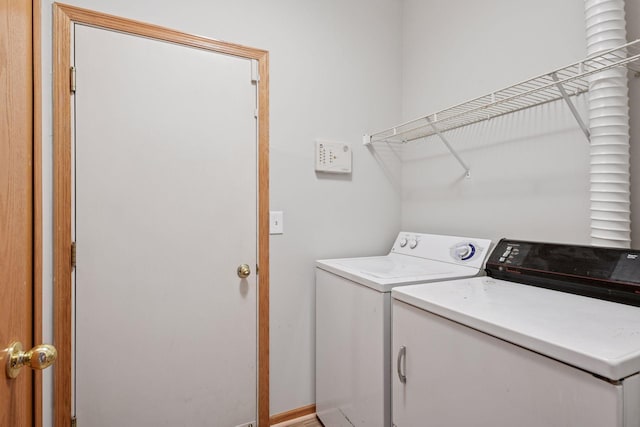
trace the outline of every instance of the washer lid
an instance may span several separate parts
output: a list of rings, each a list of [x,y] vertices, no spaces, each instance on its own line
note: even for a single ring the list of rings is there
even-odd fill
[[[451,264],[447,264],[440,262],[429,262],[429,260],[414,260],[410,258],[399,260],[389,256],[382,256],[378,257],[353,259],[336,260],[335,265],[348,269],[356,270],[363,274],[382,279],[397,279],[401,281],[402,279],[421,276],[428,276],[438,274],[444,274],[453,271]]]
[[[636,307],[592,298],[485,277],[418,285],[414,285],[392,290],[392,297],[396,299],[531,350],[612,380],[618,380],[640,372],[640,307]]]
[[[389,292],[395,286],[424,282],[439,281],[458,278],[475,276],[479,273],[479,269],[467,266],[402,255],[392,254],[384,256],[321,260],[317,261],[317,267],[333,273],[382,292]]]

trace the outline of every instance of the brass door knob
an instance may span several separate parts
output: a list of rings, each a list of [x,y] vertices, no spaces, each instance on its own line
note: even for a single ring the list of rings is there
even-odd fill
[[[237,269],[237,273],[238,277],[243,278],[244,278],[248,277],[251,273],[250,268],[248,264],[241,264]]]
[[[36,346],[27,352],[23,351],[23,346],[21,342],[12,342],[7,351],[7,358],[6,373],[9,378],[17,378],[21,368],[25,366],[35,369],[41,370],[46,368],[53,364],[57,356],[57,351],[54,346],[45,344]]]

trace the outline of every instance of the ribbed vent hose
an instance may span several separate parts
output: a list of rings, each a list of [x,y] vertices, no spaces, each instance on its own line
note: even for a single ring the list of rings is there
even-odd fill
[[[592,78],[588,94],[589,100],[590,156],[590,191],[591,245],[607,247],[630,248],[630,189],[629,118],[627,70],[622,66],[595,74]],[[624,0],[585,0],[587,40],[587,55],[591,56],[626,43],[626,22],[624,8]]]

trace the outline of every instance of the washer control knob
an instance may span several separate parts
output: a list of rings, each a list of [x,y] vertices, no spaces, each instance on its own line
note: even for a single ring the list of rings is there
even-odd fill
[[[404,237],[400,240],[399,245],[400,243],[400,247],[404,247],[406,246],[408,242],[406,238]]]
[[[469,247],[470,246],[464,245],[466,246],[461,246],[457,248],[456,249],[456,255],[461,259],[466,258],[464,257],[468,256],[471,251]]]
[[[409,243],[410,250],[411,249],[415,249],[418,244],[418,241],[414,239],[412,239]]]
[[[455,259],[458,259],[464,261],[471,259],[475,255],[476,249],[473,243],[464,243],[457,245],[453,248],[452,255]]]

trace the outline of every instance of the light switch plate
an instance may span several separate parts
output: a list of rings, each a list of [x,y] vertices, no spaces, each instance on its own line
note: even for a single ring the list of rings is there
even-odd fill
[[[270,235],[279,234],[283,234],[283,211],[270,211]]]

